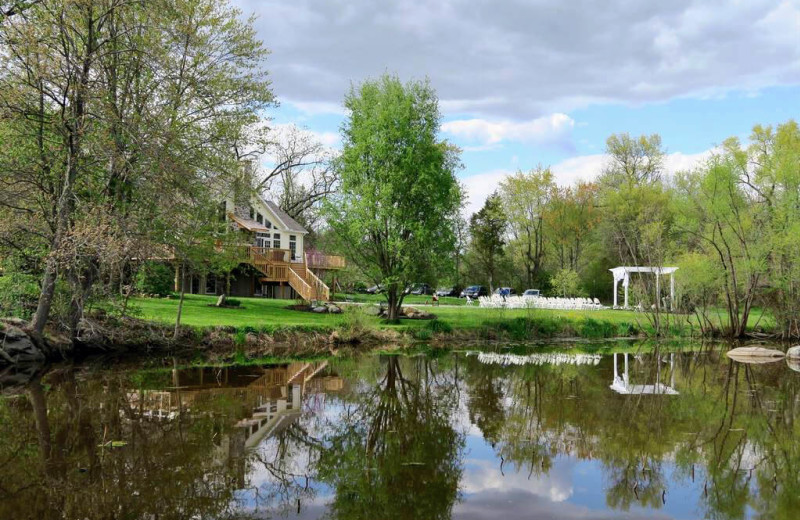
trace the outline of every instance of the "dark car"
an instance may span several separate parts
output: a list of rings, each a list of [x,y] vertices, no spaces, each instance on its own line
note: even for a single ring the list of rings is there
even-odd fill
[[[428,295],[433,294],[433,289],[427,284],[417,284],[413,286],[408,290],[407,294],[418,295]]]
[[[488,294],[486,287],[477,285],[473,285],[475,286],[470,286],[463,290],[460,295],[462,297],[476,298],[480,296],[487,296]]]
[[[378,294],[384,292],[385,289],[384,286],[379,284],[368,288],[366,289],[366,293],[371,294]]]
[[[460,287],[456,286],[446,287],[440,288],[436,291],[436,295],[442,297],[459,297],[461,292]]]
[[[513,288],[505,287],[498,287],[493,293],[493,294],[503,296],[508,296],[516,294],[514,289]]]

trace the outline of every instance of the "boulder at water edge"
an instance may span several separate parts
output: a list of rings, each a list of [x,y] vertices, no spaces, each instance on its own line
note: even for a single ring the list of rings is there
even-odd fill
[[[800,345],[796,345],[796,346],[791,347],[787,350],[786,355],[787,358],[798,359],[800,359]]]
[[[757,364],[774,362],[782,359],[786,356],[782,351],[760,347],[740,347],[731,350],[726,353],[728,357],[736,361],[746,363]]]

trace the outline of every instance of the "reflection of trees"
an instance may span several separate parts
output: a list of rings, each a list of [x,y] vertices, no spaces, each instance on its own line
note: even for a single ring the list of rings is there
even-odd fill
[[[498,435],[505,421],[505,411],[502,401],[504,396],[501,378],[504,368],[496,365],[480,365],[473,359],[471,364],[472,370],[467,371],[466,380],[469,397],[468,403],[469,417],[470,421],[478,427],[486,440],[493,444],[498,441]]]
[[[449,518],[456,499],[461,471],[460,461],[463,439],[451,426],[451,414],[455,406],[453,383],[435,380],[427,359],[415,358],[404,364],[397,356],[389,356],[385,361],[385,372],[381,380],[356,395],[353,403],[346,405],[325,439],[326,448],[321,454],[319,464],[319,479],[336,489],[330,512],[334,518],[352,519],[367,518]]]
[[[611,379],[608,361],[599,367],[571,366],[540,366],[494,367],[480,364],[468,357],[466,379],[470,391],[470,417],[493,442],[504,471],[516,470],[531,475],[548,472],[556,455],[565,453],[580,459],[597,459],[603,464],[608,506],[625,510],[635,505],[657,509],[670,499],[667,467],[674,467],[676,477],[694,481],[709,518],[743,518],[749,505],[764,518],[792,518],[800,508],[798,475],[800,452],[796,439],[800,437],[794,419],[800,411],[800,382],[795,374],[787,373],[784,366],[748,366],[723,363],[715,352],[680,355],[676,383],[681,396],[621,396],[607,390]],[[637,377],[649,382],[661,368],[655,361],[659,353],[641,356],[635,366]]]
[[[65,369],[49,373],[41,382],[37,379],[28,385],[26,398],[18,397],[0,399],[0,455],[4,477],[0,489],[0,518],[134,518],[149,517],[165,519],[214,516],[223,517],[228,513],[232,501],[234,470],[228,466],[224,457],[215,456],[215,440],[223,427],[211,411],[163,423],[141,420],[135,410],[131,409],[126,393],[127,382],[124,377],[113,373],[78,381],[75,370]],[[123,440],[128,443],[125,447],[113,449],[99,447],[104,441]]]

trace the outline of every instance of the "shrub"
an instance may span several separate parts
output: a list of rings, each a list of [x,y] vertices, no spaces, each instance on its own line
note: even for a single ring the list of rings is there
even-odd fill
[[[241,305],[241,300],[229,298],[225,300],[225,306],[230,307],[240,307]]]
[[[145,262],[140,268],[136,276],[135,286],[138,293],[142,294],[162,296],[167,296],[171,294],[174,284],[174,271],[168,264],[161,262]]]
[[[0,316],[11,316],[26,319],[30,319],[35,311],[40,293],[39,279],[32,275],[15,272],[10,272],[0,277]]]
[[[448,322],[437,319],[433,319],[426,324],[427,329],[434,333],[438,332],[448,334],[452,332],[453,328]]]

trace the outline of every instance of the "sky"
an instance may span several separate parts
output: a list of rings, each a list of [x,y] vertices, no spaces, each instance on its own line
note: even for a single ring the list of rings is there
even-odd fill
[[[274,125],[294,124],[307,129],[330,147],[340,147],[339,130],[346,114],[341,102],[352,85],[388,72],[407,80],[428,78],[437,92],[443,117],[441,136],[462,148],[463,170],[458,173],[469,194],[467,213],[477,210],[506,174],[550,165],[560,185],[593,179],[603,169],[605,141],[611,133],[660,134],[668,155],[666,163],[668,172],[692,168],[728,137],[734,136],[746,141],[754,124],[773,125],[800,117],[800,0],[671,0],[667,2],[624,0],[404,0],[233,0],[245,15],[254,14],[257,33],[271,52],[267,65],[280,106],[270,113]]]

